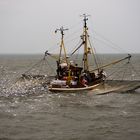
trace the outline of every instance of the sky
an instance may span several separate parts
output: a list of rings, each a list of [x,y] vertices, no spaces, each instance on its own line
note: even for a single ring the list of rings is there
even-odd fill
[[[44,53],[44,51],[51,48],[55,50],[55,47],[60,36],[54,33],[55,29],[63,26],[71,30],[72,26],[75,29],[78,24],[78,28],[83,26],[78,22],[82,22],[80,15],[86,13],[90,15],[89,20],[94,36],[97,32],[100,36],[104,37],[112,42],[117,46],[126,52],[131,53],[140,53],[140,0],[0,0],[0,54],[29,54]],[[99,45],[99,53],[114,53],[100,43],[95,43],[95,45]],[[70,34],[70,31],[67,32]],[[95,40],[97,39],[95,36]]]

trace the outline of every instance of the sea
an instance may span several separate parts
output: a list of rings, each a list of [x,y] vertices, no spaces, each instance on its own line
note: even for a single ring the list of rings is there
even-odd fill
[[[103,88],[95,91],[85,91],[78,93],[52,93],[47,90],[47,87],[42,87],[36,83],[38,81],[22,81],[20,76],[24,73],[28,73],[31,71],[46,69],[42,66],[45,62],[40,61],[43,57],[43,55],[0,55],[0,140],[140,140],[140,89],[132,90],[131,91],[126,89],[121,91],[122,90],[110,90],[110,92],[104,92]],[[130,77],[131,81],[140,81],[140,54],[133,54],[132,61],[126,63],[127,67],[125,68],[123,72],[119,72],[119,77],[122,73],[122,79]],[[109,60],[113,60],[115,58],[121,58],[123,54],[107,54],[103,56],[105,61]],[[55,63],[51,62],[46,58],[48,66],[48,70],[43,70],[48,74],[52,74]],[[114,68],[110,71],[106,73],[109,75],[113,69],[115,74],[115,72]],[[120,71],[121,67],[118,68]],[[128,75],[126,73],[129,71]],[[111,79],[113,79],[111,74]],[[118,75],[115,76],[118,78]],[[113,86],[109,88],[113,88]],[[102,93],[104,94],[97,94]]]

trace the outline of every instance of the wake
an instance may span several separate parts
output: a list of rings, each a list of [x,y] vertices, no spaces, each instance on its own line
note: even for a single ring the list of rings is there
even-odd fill
[[[33,95],[31,94],[37,95],[47,93],[51,93],[48,91],[47,84],[51,78],[47,78],[43,79],[20,79],[10,85],[8,85],[3,88],[2,84],[0,87],[2,93],[6,96],[13,95],[19,96],[22,95]],[[132,81],[114,80],[107,80],[97,88],[92,90],[93,91],[89,91],[90,93],[92,92],[93,94],[100,95],[111,93],[123,93],[135,91],[135,90],[140,89],[140,81]]]

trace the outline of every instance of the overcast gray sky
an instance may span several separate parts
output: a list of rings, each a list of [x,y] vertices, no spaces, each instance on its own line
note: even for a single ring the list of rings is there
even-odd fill
[[[81,21],[80,14],[87,13],[91,15],[93,26],[92,28],[97,32],[116,44],[122,48],[130,53],[140,53],[140,0],[0,0],[0,53],[42,53],[49,48],[54,46],[56,42],[56,38],[60,38],[54,34],[54,30],[62,25],[69,28],[75,25]],[[98,51],[103,53],[109,51],[109,49],[103,48]]]

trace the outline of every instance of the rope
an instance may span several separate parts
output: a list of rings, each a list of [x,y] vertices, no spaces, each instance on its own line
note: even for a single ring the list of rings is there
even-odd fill
[[[135,70],[134,66],[130,63],[131,66],[134,72],[139,76],[140,76],[140,74]]]
[[[132,70],[133,71],[137,74],[138,78],[140,76],[137,72],[133,66],[130,62],[126,62],[125,64],[122,64],[122,67],[118,67],[117,70],[113,71],[111,74],[106,77],[107,78],[112,77],[110,76],[114,75],[114,78],[113,76],[111,80],[115,79],[115,77],[119,78],[120,77],[122,72],[123,72],[122,79],[120,80],[125,80],[126,77],[128,81],[128,79],[133,80],[137,80],[135,79],[134,78],[132,74]],[[128,75],[127,76],[127,77],[124,76]],[[128,76],[129,74],[130,78]],[[128,71],[129,69],[129,73]]]
[[[94,29],[95,34],[96,34],[101,37],[103,40],[97,39],[96,37],[95,39],[99,40],[101,42],[105,43],[104,41],[106,41],[106,44],[108,44],[112,48],[118,51],[118,52],[122,52],[123,51],[123,52],[128,54],[128,52],[125,50],[119,47],[117,44],[116,44],[115,43],[109,40],[110,40],[105,38],[103,35],[98,34]],[[105,40],[103,41],[103,40]],[[110,45],[109,44],[110,44]]]
[[[97,70],[99,67],[96,56],[95,56],[94,51],[95,51],[96,54],[96,51],[94,47],[92,47],[90,40],[89,40],[89,38],[88,38],[89,44],[90,44],[91,50],[92,50],[93,58],[95,60],[95,63],[97,67]],[[94,48],[94,51],[93,51],[93,48]]]
[[[73,32],[68,35],[66,35],[65,39],[65,43],[69,42],[75,39],[75,38],[78,38],[79,36],[74,38],[74,39],[68,40],[71,36],[73,36],[78,33],[81,29],[82,28],[78,28],[77,30]],[[49,47],[47,50],[51,51],[56,49],[56,51],[59,47],[55,47],[59,45],[60,47],[60,44],[61,43],[57,42],[53,45],[52,46],[54,47]],[[74,27],[80,27],[78,26],[80,22],[79,22],[74,25],[70,26],[71,29],[74,29]]]
[[[123,80],[126,72],[127,72],[127,66],[124,70],[124,72],[121,80]],[[126,64],[127,64],[127,63],[126,62]]]
[[[91,22],[89,22],[91,25],[91,30],[92,32],[91,32],[93,36],[93,33],[94,33],[100,37],[105,41],[109,43],[108,46],[110,43],[110,47],[113,46],[111,47],[117,50],[117,51],[122,53],[122,51],[127,54],[128,54],[128,51],[127,51],[120,47],[116,44],[108,39],[102,35],[98,33],[92,28],[94,24],[93,23],[92,19],[91,17],[89,21]],[[101,40],[100,39],[100,41],[101,41]],[[102,40],[102,42],[103,42],[103,41]],[[105,42],[104,41],[104,43],[105,43]]]
[[[114,80],[115,78],[116,77],[118,78],[119,77],[121,72],[123,70],[121,69],[120,68],[119,66],[116,71],[116,69],[115,67],[115,71],[114,71],[109,75],[105,78],[108,78],[113,75],[114,75]],[[125,64],[124,66],[122,63],[123,67],[121,67],[122,68],[124,68]],[[112,79],[110,80],[113,80],[113,76]],[[115,75],[116,72],[116,76]],[[119,73],[119,76],[118,75]]]
[[[76,35],[74,34],[78,34],[78,38],[79,37],[79,33],[78,32],[82,29],[80,28],[78,29],[65,37],[66,43],[67,41],[70,37]]]
[[[97,54],[96,48],[95,48],[93,44],[92,46],[93,43],[91,45],[93,50],[94,50],[95,53],[94,54],[98,63],[98,65],[102,65],[102,63],[103,65],[102,60],[100,56],[100,60]],[[92,42],[95,42],[92,40],[92,39],[91,37]],[[91,41],[90,42],[91,44]]]
[[[54,70],[47,60],[46,61],[48,65],[51,69],[51,73],[52,71],[55,75],[56,73],[55,74]]]
[[[32,69],[43,61],[43,59],[42,59],[39,61],[31,67],[26,71],[22,74],[25,74],[32,70]]]
[[[45,61],[41,61],[40,66],[39,64],[39,68],[38,75],[40,75],[40,73],[42,70],[43,62]]]

